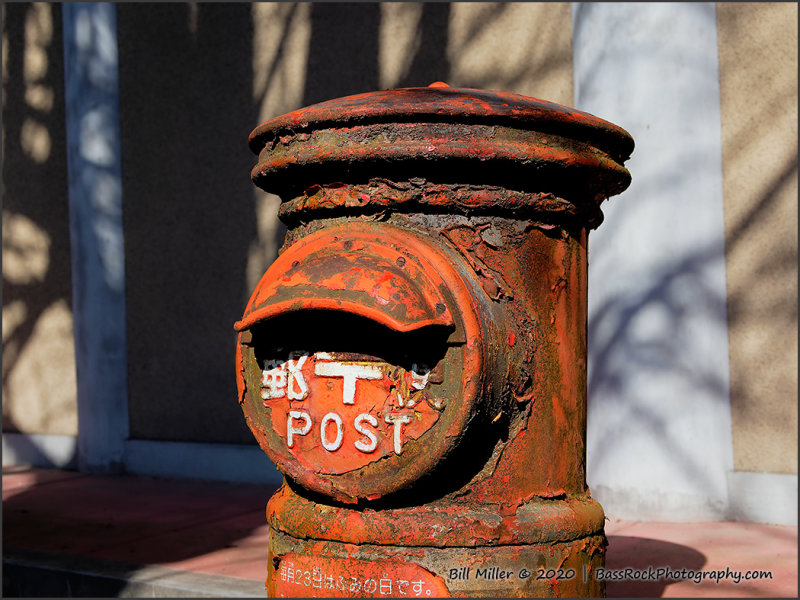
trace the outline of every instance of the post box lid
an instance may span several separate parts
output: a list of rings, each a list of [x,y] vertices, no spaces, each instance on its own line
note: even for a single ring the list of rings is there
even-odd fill
[[[438,82],[426,87],[416,87],[377,91],[338,98],[305,107],[264,122],[251,133],[249,140],[250,149],[257,154],[270,142],[282,135],[330,127],[342,127],[380,123],[447,121],[470,124],[501,125],[554,134],[590,144],[606,153],[615,160],[625,162],[633,150],[634,143],[630,134],[622,128],[589,113],[548,101],[513,93],[466,88],[455,88]]]
[[[453,317],[439,288],[443,285],[434,267],[416,256],[407,255],[400,249],[375,239],[329,235],[319,235],[305,238],[285,251],[264,274],[249,303],[242,320],[234,326],[239,332],[267,319],[299,311],[316,310],[341,311],[368,318],[398,332],[408,332],[432,325],[454,327]]]

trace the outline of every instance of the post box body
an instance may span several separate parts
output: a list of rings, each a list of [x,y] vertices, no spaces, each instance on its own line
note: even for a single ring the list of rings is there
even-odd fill
[[[585,483],[587,234],[601,222],[600,201],[628,186],[629,176],[623,165],[633,146],[627,132],[585,113],[518,95],[435,86],[370,93],[321,103],[264,123],[251,134],[250,145],[260,156],[252,175],[258,185],[282,196],[281,217],[289,228],[282,252],[260,281],[237,327],[237,377],[240,405],[258,442],[287,478],[267,506],[270,536],[267,588],[271,596],[599,596],[604,586],[591,575],[604,561],[603,510],[591,497]]]

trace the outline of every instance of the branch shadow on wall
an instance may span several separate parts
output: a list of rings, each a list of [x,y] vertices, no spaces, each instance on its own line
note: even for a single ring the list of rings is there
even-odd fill
[[[248,245],[255,234],[248,175],[251,159],[246,140],[257,119],[252,96],[252,22],[249,5],[119,5],[118,18],[126,272],[129,390],[133,436],[150,439],[255,443],[236,402],[233,359],[233,323],[239,316]],[[24,231],[37,231],[37,246],[7,234],[9,223],[4,219],[3,304],[21,315],[4,341],[3,382],[4,390],[48,308],[61,303],[71,307],[70,244],[64,129],[64,95],[61,11],[57,5],[7,5],[4,28],[8,36],[8,72],[4,100],[6,147],[3,164],[4,208]],[[237,490],[249,486],[216,482],[194,483],[196,501],[171,522],[163,520],[165,496],[136,497],[142,512],[127,516],[110,505],[102,486],[125,489],[135,477],[102,478],[85,476],[70,518],[58,520],[47,506],[52,500],[53,486],[22,492],[4,502],[4,545],[42,544],[47,551],[112,557],[138,571],[138,564],[169,563],[203,555],[238,542],[256,526],[263,526],[263,507],[275,486],[257,486],[255,519],[208,533],[197,523],[184,544],[159,544],[158,535],[171,535],[187,512],[201,510],[208,495],[228,495],[237,516]],[[49,46],[25,55],[31,13],[48,10],[53,30]],[[35,438],[25,437],[18,451],[47,458],[45,449],[36,448]],[[46,57],[46,77],[30,83],[29,70]],[[102,595],[115,596],[127,585],[122,579],[104,586]],[[135,555],[114,543],[116,535],[136,543]],[[30,102],[50,90],[49,111]],[[65,358],[57,364],[40,364],[43,373],[65,366],[72,369]],[[80,594],[68,587],[43,594],[60,596]],[[84,589],[82,595],[97,596],[97,589]],[[16,426],[4,418],[4,431]],[[10,269],[12,252],[18,268]]]
[[[57,5],[10,4],[5,6],[4,33],[7,38],[7,76],[3,92],[3,123],[5,138],[3,158],[3,273],[2,288],[4,329],[2,382],[4,397],[3,432],[16,432],[20,427],[14,416],[15,411],[41,411],[36,425],[44,431],[70,429],[75,419],[74,351],[72,345],[69,216],[67,197],[63,62],[61,43],[61,11]],[[22,456],[36,454],[36,447],[16,448]],[[46,395],[50,404],[40,406],[35,400]],[[45,362],[55,355],[60,356],[57,365]],[[75,464],[74,457],[63,457],[63,464]],[[8,391],[12,388],[21,395],[18,399]],[[36,355],[43,350],[46,358]]]
[[[616,283],[613,265],[603,265],[604,301],[592,305],[588,328],[590,364],[588,386],[590,426],[594,415],[604,413],[598,421],[609,425],[592,440],[589,459],[592,472],[625,469],[625,462],[612,466],[610,460],[619,460],[620,437],[626,442],[637,435],[653,437],[660,456],[701,496],[724,498],[728,491],[718,488],[723,449],[716,453],[713,474],[708,468],[708,456],[674,437],[676,422],[665,419],[661,407],[638,400],[658,398],[659,377],[672,377],[672,383],[682,379],[685,398],[663,398],[663,402],[686,402],[685,425],[691,419],[694,397],[704,403],[706,419],[711,406],[722,416],[735,401],[756,405],[732,374],[728,382],[729,354],[699,356],[697,349],[725,339],[742,322],[753,318],[757,307],[745,305],[749,291],[764,286],[773,286],[778,274],[796,279],[796,248],[787,243],[781,257],[763,252],[735,286],[719,277],[733,256],[751,251],[753,236],[780,213],[781,194],[797,177],[796,156],[786,156],[786,161],[762,176],[758,190],[734,223],[729,217],[723,241],[721,213],[717,236],[691,239],[681,229],[692,231],[694,205],[707,216],[708,188],[684,183],[676,186],[676,177],[688,182],[702,165],[718,170],[719,165],[710,157],[719,147],[703,148],[699,138],[669,149],[647,142],[650,127],[642,124],[640,131],[631,131],[638,145],[630,164],[633,183],[624,200],[611,198],[610,203],[624,202],[626,213],[618,221],[611,217],[601,226],[605,239],[621,240],[637,219],[665,212],[647,213],[647,203],[680,201],[673,211],[680,217],[663,223],[663,228],[673,227],[675,243],[665,242],[669,234],[659,235],[659,243],[665,245],[654,269],[645,275],[635,294],[627,291],[631,286]],[[734,149],[725,166],[747,163],[748,143],[776,127],[787,111],[765,103],[760,115],[725,147]],[[608,72],[589,64],[585,69],[589,89],[603,88],[627,101],[620,82],[608,78]],[[674,51],[674,60],[685,69],[709,69],[693,76],[715,82],[718,75],[712,64],[683,64],[682,48],[661,47],[659,52]],[[688,95],[676,101],[686,104],[678,110],[653,113],[653,124],[698,109],[701,99]],[[796,322],[796,297],[787,291],[783,305],[776,303],[774,317]],[[589,19],[576,18],[576,37],[600,36],[598,47],[603,48],[602,36],[614,36],[614,31],[580,32]],[[637,152],[661,152],[655,160],[650,155],[647,174],[635,172]],[[714,7],[703,7],[704,30],[716,30]],[[629,50],[648,56],[650,44],[659,44],[659,39],[649,39]],[[647,455],[624,457],[629,466],[641,470]],[[692,199],[670,197],[664,190],[677,190],[694,194]],[[593,61],[624,60],[621,56],[605,56],[600,53],[592,56]],[[787,424],[777,419],[770,426],[786,433]],[[725,506],[704,507],[724,518]],[[631,373],[647,373],[648,380],[632,379]],[[701,448],[705,431],[695,431]],[[590,274],[596,265],[590,252]],[[599,291],[590,283],[589,296]],[[592,77],[608,79],[591,84]],[[581,5],[578,10],[590,10],[591,5]],[[641,250],[651,256],[652,246]],[[639,252],[631,244],[630,253]]]
[[[669,319],[659,327],[671,331],[676,335],[699,310],[705,315],[714,315],[713,325],[723,331],[734,325],[745,309],[739,294],[730,292],[727,299],[718,295],[718,289],[710,284],[706,276],[708,267],[725,261],[724,253],[734,253],[749,232],[760,226],[765,215],[773,209],[780,189],[797,176],[797,165],[789,160],[772,181],[766,181],[760,198],[740,221],[727,232],[724,249],[716,240],[699,246],[692,252],[680,257],[665,256],[661,269],[642,293],[637,295],[610,295],[603,303],[594,306],[588,329],[589,351],[593,363],[587,385],[590,415],[602,405],[594,405],[591,398],[604,398],[603,410],[614,410],[622,421],[633,423],[657,436],[664,454],[701,490],[708,484],[701,456],[691,454],[671,439],[668,433],[669,423],[648,407],[630,400],[631,394],[626,391],[628,373],[634,371],[684,374],[692,388],[721,403],[740,394],[732,379],[730,393],[727,384],[715,372],[701,364],[686,364],[682,355],[676,351],[675,338],[668,336],[643,342],[635,330],[654,312]],[[613,455],[615,440],[612,432],[593,445],[591,459],[594,467],[600,468],[609,455]],[[791,260],[777,260],[767,267],[792,276],[792,264],[796,264],[796,253]],[[761,270],[749,274],[750,285],[757,286],[769,271]],[[703,297],[704,305],[686,303],[687,290],[693,298]],[[635,362],[620,362],[620,356]]]

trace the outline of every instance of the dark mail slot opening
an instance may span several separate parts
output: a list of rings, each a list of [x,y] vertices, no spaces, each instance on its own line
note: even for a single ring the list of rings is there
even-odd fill
[[[450,345],[448,339],[453,331],[453,327],[440,325],[429,325],[413,331],[399,332],[367,318],[344,312],[324,310],[308,310],[269,319],[250,327],[251,338],[248,344],[253,347],[255,359],[260,363],[272,357],[287,355],[292,352],[304,352],[310,354],[325,353],[339,360],[384,362],[408,370],[423,368],[434,371],[445,356]]]

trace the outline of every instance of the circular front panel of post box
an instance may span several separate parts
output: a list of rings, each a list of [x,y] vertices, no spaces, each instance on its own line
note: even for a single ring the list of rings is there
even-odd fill
[[[482,406],[477,402],[485,368],[485,338],[468,273],[437,245],[412,232],[384,224],[354,223],[326,228],[299,240],[283,252],[260,281],[237,327],[239,331],[237,381],[247,423],[265,451],[283,473],[306,488],[347,502],[376,498],[409,486],[450,453]]]

